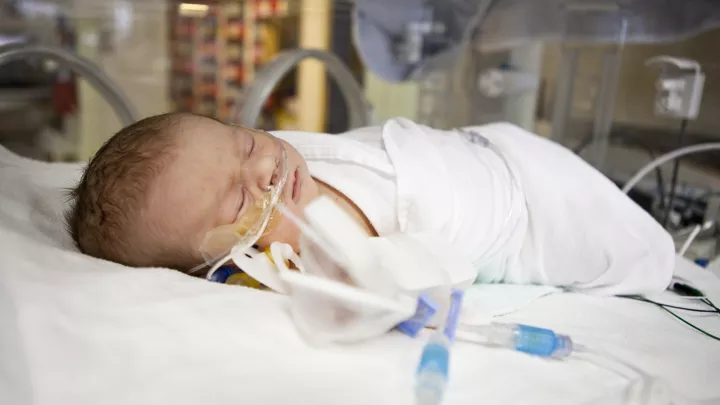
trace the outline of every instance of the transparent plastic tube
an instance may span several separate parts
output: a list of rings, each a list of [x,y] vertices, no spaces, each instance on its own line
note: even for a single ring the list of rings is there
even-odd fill
[[[438,329],[432,336],[424,347],[418,368],[415,392],[416,400],[416,405],[436,405],[441,403],[448,382],[449,354],[450,341],[442,330]]]
[[[503,347],[537,356],[561,359],[570,355],[573,351],[573,343],[569,336],[555,333],[551,330],[537,327],[519,324],[510,324],[492,323],[488,325],[479,325],[470,327],[464,326],[462,330],[475,333],[481,337],[481,343],[495,347]]]
[[[423,349],[417,372],[415,395],[417,405],[437,405],[441,403],[448,383],[449,373],[450,347],[455,337],[464,295],[464,291],[448,289],[445,294],[450,300],[445,306],[444,315],[441,319],[441,323],[437,327],[436,331],[430,338]]]
[[[689,146],[669,152],[657,158],[642,168],[629,180],[626,183],[622,189],[623,192],[627,193],[634,188],[636,184],[640,182],[645,176],[656,168],[668,162],[686,155],[703,152],[720,150],[720,142],[715,142],[713,143],[709,143]]]

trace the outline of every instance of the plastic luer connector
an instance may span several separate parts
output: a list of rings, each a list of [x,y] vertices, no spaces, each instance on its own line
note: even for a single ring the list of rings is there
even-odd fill
[[[570,337],[562,334],[558,334],[551,330],[527,325],[517,324],[511,324],[493,323],[488,325],[477,325],[468,328],[464,326],[463,330],[476,333],[483,338],[485,344],[498,347],[504,347],[536,356],[562,359],[573,353],[573,344]]]
[[[433,301],[425,294],[421,294],[418,299],[416,311],[412,318],[397,324],[396,329],[411,337],[416,337],[421,330],[423,330],[433,316],[434,316],[438,309],[438,304]]]

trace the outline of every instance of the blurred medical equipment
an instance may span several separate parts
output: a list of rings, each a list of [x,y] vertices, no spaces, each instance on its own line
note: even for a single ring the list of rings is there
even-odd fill
[[[231,119],[247,127],[256,127],[261,111],[272,91],[276,88],[280,81],[302,61],[308,59],[317,59],[324,63],[331,78],[335,79],[348,106],[349,122],[350,128],[364,127],[370,124],[372,109],[365,99],[364,92],[346,66],[334,55],[325,51],[309,49],[297,49],[281,53],[259,71],[252,82],[243,89],[243,94],[231,113]]]
[[[300,259],[304,270],[302,274],[289,271],[284,264],[284,257],[272,257],[280,269],[280,279],[286,283],[291,299],[291,311],[299,331],[312,342],[319,344],[358,341],[381,335],[412,316],[416,312],[417,295],[402,289],[393,276],[394,269],[381,259],[378,251],[370,246],[370,240],[357,224],[333,202],[325,197],[320,197],[309,204],[305,210],[305,223],[282,205],[279,210],[301,230]],[[444,297],[446,307],[450,297]]]
[[[438,405],[442,402],[447,386],[449,378],[450,347],[455,339],[460,320],[464,294],[464,290],[449,290],[446,286],[442,292],[450,297],[449,305],[445,305],[435,326],[435,330],[424,346],[422,352],[416,373],[415,398],[418,405]],[[428,316],[424,312],[421,304],[425,301],[426,296],[421,296],[418,300],[418,311],[410,322],[414,322],[416,327],[423,328],[428,327],[433,316]],[[414,338],[420,330],[415,330],[408,334]],[[446,285],[450,284],[449,278],[446,276]],[[396,327],[403,332],[402,324]]]
[[[690,247],[692,243],[698,236],[702,231],[706,231],[710,229],[714,226],[714,221],[708,221],[703,224],[693,227],[687,238],[678,252],[678,255],[685,256]]]
[[[697,255],[698,264],[705,265],[717,254],[717,241],[718,201],[715,201],[713,206],[708,206],[705,211],[704,216],[700,224],[692,226],[686,229],[680,229],[675,232],[674,237],[678,245],[678,251],[680,255],[684,255],[692,248],[692,244],[695,240],[701,234],[705,236],[702,242],[708,247],[701,247],[701,253]],[[643,167],[624,184],[621,191],[628,193],[646,176],[657,168],[666,163],[684,156],[704,152],[716,152],[720,151],[720,143],[707,143],[684,147],[663,155],[655,159]],[[664,218],[672,218],[673,205],[667,204]],[[679,218],[673,222],[680,222]]]
[[[88,60],[64,49],[57,47],[45,45],[33,45],[21,43],[11,43],[0,46],[0,65],[14,61],[34,57],[52,60],[82,76],[106,99],[124,126],[130,125],[138,120],[138,114],[121,89],[98,67]]]
[[[647,66],[660,65],[661,73],[657,81],[657,93],[654,110],[656,115],[682,119],[696,119],[699,112],[705,81],[705,75],[702,71],[700,65],[697,61],[666,56],[657,56],[646,61]]]
[[[434,288],[433,299],[440,299],[440,312],[427,296],[409,293],[392,280],[392,256],[381,257],[382,253],[372,248],[368,238],[351,218],[329,199],[322,197],[309,204],[305,212],[306,224],[281,204],[277,208],[301,229],[301,253],[299,259],[288,245],[274,243],[270,250],[270,257],[283,287],[278,288],[289,292],[291,299],[291,311],[297,327],[308,340],[316,344],[357,341],[377,336],[395,327],[411,336],[416,336],[420,329],[431,324],[431,318],[435,319],[435,331],[423,349],[417,372],[415,393],[418,404],[440,404],[448,381],[449,350],[459,324],[463,293],[460,289],[450,292],[447,274],[440,277],[445,283]],[[542,357],[565,358],[572,352],[572,343],[569,337],[555,333],[551,330],[523,325],[493,324],[461,327],[461,332],[470,332],[485,345],[503,347]],[[247,258],[235,263],[249,265],[249,274],[258,270]],[[285,260],[293,261],[301,272],[291,272]],[[265,271],[274,271],[267,266],[268,260],[260,256]],[[405,252],[398,248],[391,254],[402,257]],[[417,272],[425,271],[432,261],[428,260],[423,268],[416,268]],[[407,321],[411,322],[407,329],[401,325]],[[428,302],[432,310],[425,309]],[[423,252],[415,249],[415,255]],[[436,311],[440,317],[432,317]]]
[[[661,73],[657,81],[657,92],[654,109],[655,115],[681,119],[681,127],[677,137],[678,148],[683,147],[688,121],[696,119],[698,115],[704,89],[705,77],[698,62],[693,60],[676,58],[665,56],[657,56],[646,61],[647,66],[660,65]],[[662,220],[663,226],[667,227],[674,206],[680,159],[676,158],[673,163],[672,177],[670,184],[670,194],[665,215]]]
[[[615,153],[609,154],[610,135],[642,129],[664,131],[664,121],[647,117],[645,109],[637,108],[637,100],[646,98],[648,91],[643,80],[627,79],[641,73],[628,69],[639,56],[646,60],[651,45],[678,42],[720,26],[720,6],[701,1],[686,2],[681,5],[668,2],[659,5],[647,0],[618,1],[606,0],[573,1],[561,0],[537,1],[435,1],[425,2],[410,0],[395,3],[359,0],[356,12],[358,48],[365,62],[374,73],[389,81],[419,80],[418,120],[436,127],[449,127],[503,120],[508,120],[535,132],[542,132],[560,143],[571,144],[569,137],[582,137],[584,132],[588,133],[585,158],[598,169],[606,172],[618,165]],[[663,69],[668,76],[684,70],[665,65]],[[698,103],[684,105],[688,112],[697,113]],[[688,43],[679,54],[695,54]],[[665,80],[666,85],[680,85],[677,81]],[[693,100],[699,100],[700,92],[695,92]],[[692,48],[702,49],[693,43]]]
[[[431,336],[423,349],[417,372],[415,392],[416,402],[417,405],[437,405],[441,403],[445,392],[449,376],[450,345],[452,344],[442,329],[437,329]]]
[[[491,49],[508,48],[528,40],[606,43],[618,41],[618,28],[626,27],[625,38],[628,43],[654,43],[667,41],[712,28],[720,25],[720,10],[703,0],[692,0],[679,4],[668,2],[659,6],[652,0],[617,1],[613,0],[576,1],[560,0],[532,1],[481,0],[468,2],[435,0],[431,1],[409,0],[388,2],[375,0],[358,0],[356,11],[358,42],[361,54],[371,69],[388,81],[407,80],[422,72],[453,67],[452,60],[438,61],[450,53],[457,53],[467,39],[473,42],[474,48]],[[645,24],[629,24],[623,23],[639,20]],[[528,23],[528,18],[532,18],[533,24]]]
[[[49,155],[67,153],[74,155],[73,151],[59,151],[57,139],[63,139],[63,146],[69,142],[49,127],[54,117],[52,103],[58,104],[63,102],[59,97],[60,91],[57,87],[31,89],[27,88],[4,92],[1,103],[5,107],[17,107],[8,111],[13,115],[6,115],[2,121],[3,131],[17,131],[21,137],[10,135],[4,137],[8,144],[17,143],[18,151],[22,150],[25,155],[45,158]],[[0,45],[0,66],[12,66],[12,62],[51,62],[56,65],[55,72],[59,69],[68,69],[88,81],[110,105],[123,126],[136,122],[139,116],[123,91],[93,62],[60,47],[18,41]],[[42,71],[46,71],[48,78],[52,78],[54,73],[48,72],[47,65],[37,63]],[[18,103],[27,105],[22,109],[17,109]]]
[[[280,140],[270,135],[252,134],[252,143],[248,150],[248,157],[238,169],[244,186],[239,198],[239,211],[238,216],[232,224],[222,225],[207,232],[201,244],[200,250],[206,262],[190,270],[188,274],[194,274],[208,266],[212,266],[211,271],[207,272],[206,278],[210,279],[216,269],[230,258],[234,252],[244,253],[247,249],[252,247],[265,233],[281,198],[288,177],[287,152]],[[258,176],[267,176],[268,184],[260,199],[256,199],[248,189],[258,186],[249,183],[258,181]]]
[[[470,333],[475,336],[478,342],[489,346],[506,348],[536,356],[560,359],[570,356],[573,351],[573,342],[569,336],[556,333],[549,329],[520,324],[510,324],[494,322],[486,325],[462,325],[459,330],[465,334]]]
[[[643,178],[656,168],[664,164],[680,157],[697,153],[715,151],[720,150],[720,143],[707,143],[684,147],[660,156],[643,167],[634,175],[628,180],[622,188],[622,191],[626,193],[633,189]]]

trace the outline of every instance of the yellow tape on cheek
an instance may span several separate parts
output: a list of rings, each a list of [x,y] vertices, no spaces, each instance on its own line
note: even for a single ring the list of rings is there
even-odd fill
[[[258,200],[253,204],[235,224],[235,232],[239,235],[244,235],[255,225],[257,221],[261,219],[264,208],[264,204],[262,200]]]

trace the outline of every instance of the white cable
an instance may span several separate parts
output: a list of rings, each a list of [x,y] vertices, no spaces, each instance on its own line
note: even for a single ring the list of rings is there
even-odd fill
[[[715,150],[720,150],[720,142],[715,142],[711,143],[708,143],[684,147],[665,154],[652,161],[637,172],[625,185],[622,189],[623,193],[627,193],[649,173],[658,167],[668,162],[683,156],[701,152],[705,152]]]
[[[686,240],[681,248],[678,252],[679,257],[680,256],[685,256],[685,254],[698,234],[701,232],[702,228],[700,225],[696,225]]]
[[[657,384],[657,378],[649,374],[643,370],[618,356],[612,354],[606,350],[591,349],[583,345],[575,345],[574,352],[572,358],[587,362],[601,368],[627,379],[630,384],[627,388],[626,397],[629,403],[644,404],[650,404],[652,399],[652,389],[654,384]],[[618,364],[636,375],[631,375],[617,368]]]

